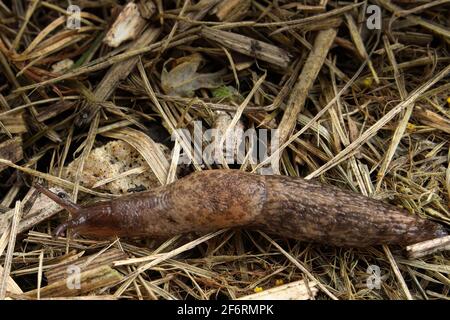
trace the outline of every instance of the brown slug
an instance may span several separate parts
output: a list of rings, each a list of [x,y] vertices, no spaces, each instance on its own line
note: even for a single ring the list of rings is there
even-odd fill
[[[72,219],[58,227],[55,232],[58,236],[68,228],[73,228],[75,233],[98,238],[114,237],[149,237],[160,238],[191,232],[211,232],[222,228],[245,227],[257,228],[271,233],[290,238],[338,246],[361,247],[373,245],[388,244],[406,245],[447,235],[443,226],[429,220],[421,218],[395,206],[335,187],[300,178],[276,175],[258,175],[235,170],[210,170],[191,174],[171,184],[148,191],[133,194],[81,207],[40,186],[36,187],[42,192],[72,213]]]

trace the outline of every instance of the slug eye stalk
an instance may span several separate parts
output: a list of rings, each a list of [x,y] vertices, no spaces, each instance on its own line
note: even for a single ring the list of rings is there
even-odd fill
[[[81,209],[81,207],[70,200],[64,195],[63,197],[54,193],[41,185],[37,183],[34,186],[39,192],[45,195],[54,201],[72,214],[72,216],[79,216]],[[71,225],[70,221],[61,224],[57,227],[53,234],[54,237],[57,237],[63,234]]]
[[[64,198],[52,192],[46,188],[41,185],[36,183],[34,186],[38,191],[44,194],[51,199],[74,215],[77,215],[81,209],[82,208],[70,200],[64,197]]]

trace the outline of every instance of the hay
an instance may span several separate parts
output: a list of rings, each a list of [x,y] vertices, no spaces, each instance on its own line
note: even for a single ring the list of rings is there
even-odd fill
[[[448,226],[450,222],[450,84],[450,31],[448,24],[450,1],[399,1],[389,0],[355,1],[351,4],[325,0],[285,1],[256,0],[136,1],[131,18],[116,1],[70,1],[82,8],[80,29],[67,29],[67,1],[0,1],[0,239],[0,298],[17,299],[254,299],[260,297],[303,299],[450,299],[450,260],[448,238],[418,244],[405,248],[383,246],[362,249],[338,248],[294,241],[252,230],[222,230],[206,235],[180,235],[170,239],[119,239],[98,241],[81,237],[51,237],[56,225],[68,217],[60,209],[30,186],[31,179],[45,181],[54,189],[83,203],[115,196],[104,192],[110,183],[137,186],[124,181],[144,172],[156,177],[154,183],[166,184],[194,170],[239,166],[229,164],[176,166],[184,151],[186,158],[194,161],[198,150],[191,150],[182,129],[194,130],[194,122],[201,120],[205,128],[221,127],[226,133],[235,127],[281,129],[280,149],[280,174],[312,178],[401,206],[416,214]],[[116,140],[129,145],[139,166],[121,168],[112,174],[95,177],[88,186],[84,182],[96,149]],[[382,11],[381,30],[367,28],[368,5],[377,5]],[[130,32],[120,28],[120,39],[111,39],[116,17],[126,21],[137,19]],[[270,162],[270,158],[254,166],[246,159],[241,167],[253,172]],[[177,85],[176,95],[166,90],[161,81]],[[159,147],[163,143],[173,151],[168,156]],[[71,275],[79,270],[81,285]],[[63,175],[69,164],[73,174]],[[169,82],[176,73],[177,82]]]

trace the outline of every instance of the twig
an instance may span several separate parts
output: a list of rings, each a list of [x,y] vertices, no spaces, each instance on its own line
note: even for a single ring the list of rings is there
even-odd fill
[[[279,125],[280,135],[280,143],[284,143],[289,137],[296,124],[298,115],[302,110],[309,92],[315,81],[317,76],[323,65],[327,54],[333,42],[337,32],[337,29],[328,29],[326,30],[320,31],[316,37],[314,45],[306,61],[290,96],[282,119]]]
[[[446,251],[450,250],[450,235],[445,237],[439,238],[426,241],[411,245],[406,247],[407,256],[411,259],[415,259],[423,257],[439,251]]]
[[[3,272],[0,284],[0,300],[4,300],[6,296],[7,287],[8,287],[9,274],[11,269],[12,259],[16,242],[17,229],[18,227],[22,212],[22,207],[20,201],[16,201],[14,214],[9,234],[8,248],[7,250],[6,257],[4,265]]]

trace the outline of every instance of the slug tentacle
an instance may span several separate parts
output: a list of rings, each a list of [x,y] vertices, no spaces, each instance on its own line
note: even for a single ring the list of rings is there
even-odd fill
[[[54,238],[55,237],[58,237],[64,235],[65,232],[69,226],[69,222],[66,222],[59,225],[58,226],[53,233]]]
[[[304,179],[284,176],[262,176],[235,170],[210,170],[192,174],[173,183],[150,191],[133,194],[83,207],[64,201],[49,191],[41,188],[46,195],[77,214],[74,218],[58,227],[56,232],[61,233],[67,228],[73,228],[76,233],[98,238],[113,237],[166,237],[189,232],[207,233],[223,228],[244,227],[258,228],[285,237],[333,245],[359,247],[383,244],[396,244],[405,245],[444,236],[447,234],[443,226],[386,203],[335,187]]]
[[[76,204],[68,199],[67,198],[63,198],[56,194],[45,188],[41,185],[36,183],[34,186],[38,191],[44,194],[51,199],[67,210],[71,213],[75,215],[81,210],[81,207]]]

